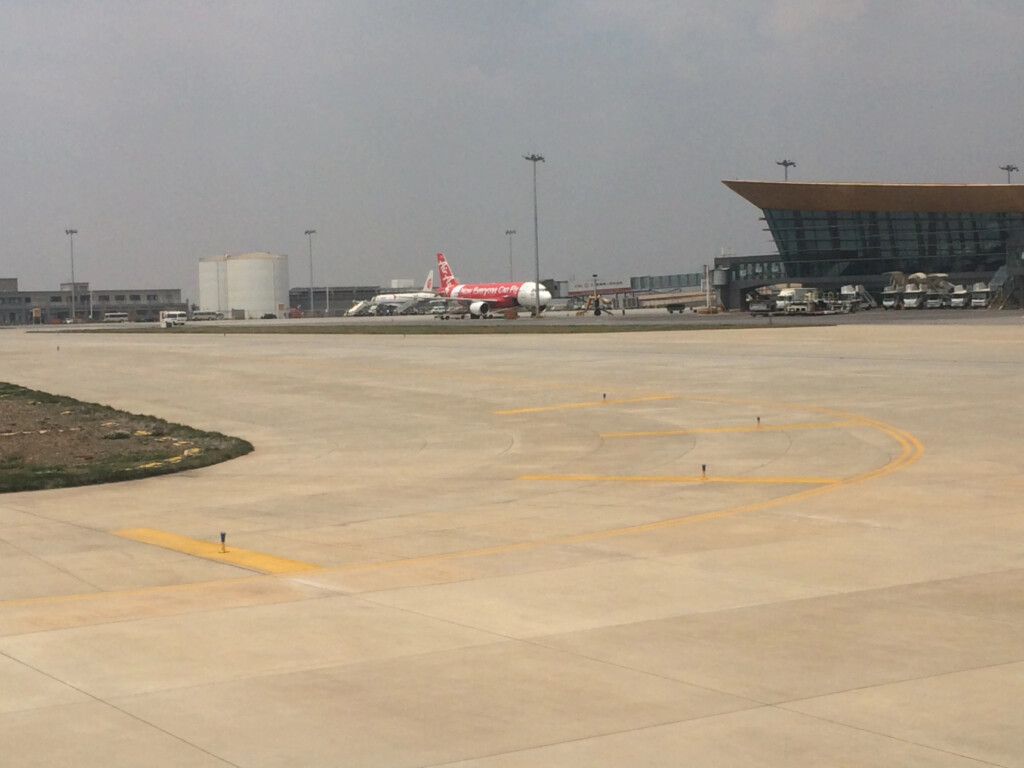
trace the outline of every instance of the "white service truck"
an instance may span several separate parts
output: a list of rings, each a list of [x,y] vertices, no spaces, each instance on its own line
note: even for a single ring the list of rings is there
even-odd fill
[[[165,311],[159,312],[159,321],[161,326],[165,328],[170,328],[176,326],[185,326],[187,319],[187,313],[184,311]]]

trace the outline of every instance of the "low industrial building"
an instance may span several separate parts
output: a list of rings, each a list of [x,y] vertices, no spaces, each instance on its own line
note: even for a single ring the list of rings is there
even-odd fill
[[[289,305],[295,312],[308,316],[342,316],[356,303],[368,300],[381,292],[381,287],[374,285],[364,285],[362,286],[316,286],[311,290],[309,286],[291,288],[289,292]]]
[[[216,313],[230,319],[249,319],[269,316],[285,317],[289,305],[288,256],[260,252],[211,256],[199,260],[199,311]]]
[[[989,282],[1001,268],[1006,267],[1005,291],[1020,283],[1024,247],[1024,185],[788,182],[727,180],[722,183],[760,209],[777,248],[778,254],[716,258],[714,281],[720,302],[729,309],[743,308],[753,289],[770,284],[795,283],[824,290],[839,290],[843,285],[860,284],[876,295],[886,286],[888,272],[943,274],[953,283]]]
[[[0,278],[0,325],[23,325],[68,322],[74,317],[77,322],[100,321],[107,317],[116,315],[130,321],[155,321],[163,310],[187,310],[186,304],[182,302],[180,289],[137,288],[133,289],[91,289],[89,282],[62,283],[58,291],[19,291],[17,278]]]

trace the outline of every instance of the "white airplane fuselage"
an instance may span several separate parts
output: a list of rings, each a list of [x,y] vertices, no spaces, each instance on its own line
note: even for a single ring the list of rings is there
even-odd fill
[[[429,270],[422,290],[398,293],[379,294],[373,297],[366,303],[360,305],[356,308],[361,314],[367,311],[372,314],[377,314],[382,306],[392,307],[394,311],[400,313],[419,304],[425,304],[438,297],[438,293],[433,290],[433,270]]]
[[[391,305],[399,306],[404,305],[411,305],[420,302],[427,302],[437,297],[438,293],[432,292],[421,292],[399,293],[379,294],[373,297],[370,301],[370,306]]]

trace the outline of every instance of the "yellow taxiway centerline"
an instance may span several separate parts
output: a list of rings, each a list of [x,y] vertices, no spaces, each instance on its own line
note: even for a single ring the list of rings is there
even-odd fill
[[[603,405],[646,402],[662,400],[677,399],[678,395],[655,395],[643,397],[608,400],[588,401],[562,404],[495,411],[494,415],[505,415],[530,413],[579,408],[597,407]]]
[[[924,446],[910,433],[878,420],[825,408],[777,403],[762,403],[792,410],[802,410],[850,420],[854,425],[871,427],[891,437],[901,448],[900,454],[881,467],[835,481],[781,496],[697,514],[607,529],[492,546],[475,549],[440,553],[396,560],[359,563],[330,568],[336,572],[388,568],[413,564],[485,556],[546,546],[583,543],[618,536],[644,533],[764,510],[797,502],[884,476],[900,470],[918,460],[924,453]],[[711,397],[695,397],[686,399],[749,404],[756,401]]]
[[[735,477],[701,476],[627,476],[578,474],[574,475],[545,475],[536,474],[519,476],[516,480],[527,481],[557,481],[658,483],[740,483],[763,484],[808,484],[823,485],[840,482],[843,478],[815,477]]]
[[[233,547],[223,547],[220,543],[195,539],[153,529],[139,528],[114,531],[112,533],[121,537],[207,559],[247,568],[265,573],[276,574],[315,570],[320,569],[322,566]]]
[[[710,434],[740,432],[783,431],[822,428],[833,428],[853,426],[857,426],[857,422],[849,420],[845,421],[799,423],[793,424],[720,427],[627,432],[601,433],[598,437],[607,438],[657,436],[695,434]]]
[[[909,433],[880,421],[821,408],[806,407],[805,410],[850,417],[858,425],[869,426],[886,434],[897,442],[902,449],[899,455],[881,467],[836,481],[782,496],[688,516],[672,518],[633,525],[587,532],[460,551],[440,553],[396,560],[361,563],[331,568],[336,572],[385,568],[461,558],[477,557],[545,546],[583,543],[618,536],[644,533],[773,508],[815,497],[835,490],[877,478],[900,470],[919,459],[924,452],[924,446]]]
[[[356,563],[326,568],[332,572],[346,572],[397,567],[514,552],[547,546],[583,543],[614,537],[645,533],[784,506],[882,477],[903,469],[921,458],[925,449],[919,440],[906,431],[872,418],[820,407],[719,397],[678,395],[631,400],[679,398],[695,401],[771,406],[849,420],[853,426],[869,427],[888,436],[899,446],[900,451],[882,466],[839,480],[820,479],[821,483],[797,492],[698,514],[585,532],[412,557]],[[136,529],[113,532],[121,536],[215,560],[280,574],[323,567],[232,548],[225,554],[219,552],[219,543],[204,542],[148,529]],[[48,596],[1,601],[2,606],[31,606],[83,600],[93,600],[114,595],[170,594],[215,586],[224,582],[210,582],[199,584],[172,585],[106,592]],[[552,409],[548,407],[505,412],[528,412]],[[255,558],[251,563],[240,562],[242,554]],[[194,552],[183,543],[203,546]],[[287,567],[271,570],[274,563]]]

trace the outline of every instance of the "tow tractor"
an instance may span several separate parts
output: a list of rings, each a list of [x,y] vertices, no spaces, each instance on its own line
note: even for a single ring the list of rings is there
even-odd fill
[[[596,316],[600,316],[604,312],[610,313],[612,308],[613,302],[595,293],[587,297],[583,307],[576,312],[576,316],[581,316],[591,312]]]

